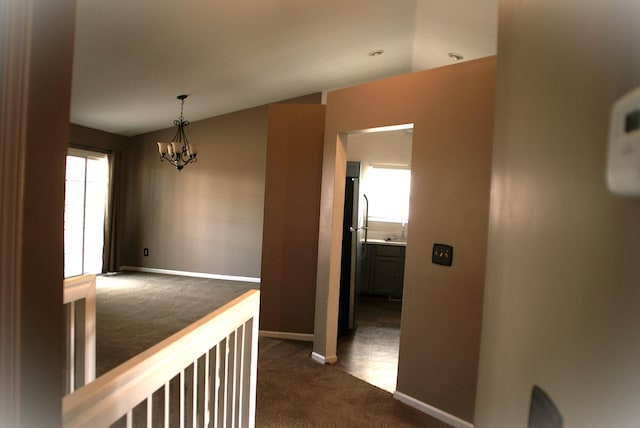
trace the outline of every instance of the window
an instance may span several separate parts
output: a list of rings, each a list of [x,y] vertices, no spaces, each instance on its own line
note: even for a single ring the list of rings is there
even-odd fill
[[[410,179],[411,173],[409,167],[403,167],[383,166],[373,165],[369,170],[366,177],[366,188],[365,192],[369,199],[369,219],[376,221],[393,222],[399,223],[408,221],[410,186]]]
[[[66,165],[64,233],[64,278],[85,273],[101,273],[104,238],[104,222],[106,199],[106,192],[108,184],[108,163],[106,155],[97,154],[76,150],[70,150]]]

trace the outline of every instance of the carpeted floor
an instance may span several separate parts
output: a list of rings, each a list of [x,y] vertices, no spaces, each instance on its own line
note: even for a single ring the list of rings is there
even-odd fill
[[[390,393],[369,384],[335,367],[317,364],[310,357],[312,348],[310,343],[261,338],[259,348],[256,426],[268,428],[295,427],[403,427],[449,428],[449,426],[394,399]]]
[[[447,425],[401,403],[393,398],[391,394],[352,376],[337,367],[319,365],[310,358],[311,343],[259,338],[256,427],[418,427],[447,428]],[[97,376],[104,373],[252,288],[258,288],[258,284],[131,272],[97,277],[97,314],[96,318],[97,336]]]
[[[199,319],[249,290],[259,288],[259,284],[253,283],[134,272],[123,272],[118,274],[98,276],[96,290],[96,374],[99,376]]]

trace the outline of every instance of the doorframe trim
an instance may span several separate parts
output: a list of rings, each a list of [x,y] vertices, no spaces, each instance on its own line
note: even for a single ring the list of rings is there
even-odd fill
[[[0,235],[4,238],[0,239],[0,348],[2,352],[0,359],[0,376],[3,380],[0,390],[0,414],[3,422],[11,426],[19,426],[21,410],[20,390],[21,332],[21,305],[23,229],[25,159],[27,136],[29,80],[33,5],[31,0],[6,0],[2,9],[1,59],[2,63],[0,101]]]
[[[318,363],[323,364],[334,364],[336,363],[338,359],[336,355],[330,356],[324,356],[316,352],[312,352],[311,354],[311,358]]]

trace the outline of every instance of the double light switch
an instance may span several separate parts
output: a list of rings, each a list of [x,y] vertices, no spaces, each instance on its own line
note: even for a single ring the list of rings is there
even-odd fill
[[[453,247],[445,244],[434,243],[433,247],[432,258],[432,263],[447,266],[452,266],[453,251]]]

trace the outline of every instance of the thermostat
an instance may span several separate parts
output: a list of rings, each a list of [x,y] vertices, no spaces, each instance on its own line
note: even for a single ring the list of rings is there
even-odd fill
[[[612,108],[610,123],[608,156],[606,177],[609,190],[616,195],[625,196],[640,196],[640,86],[616,101]]]

